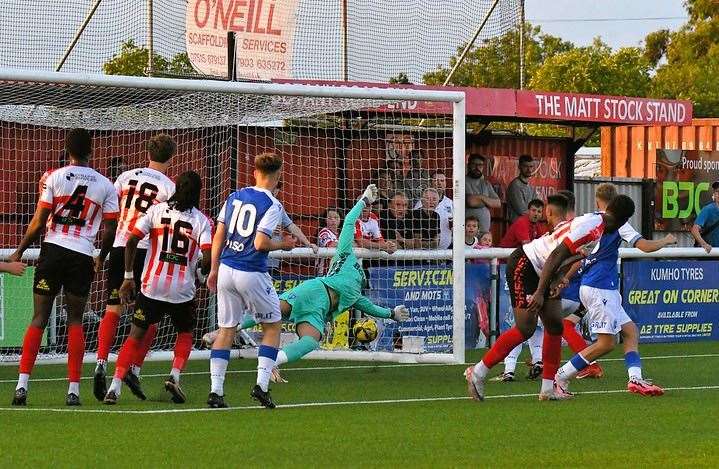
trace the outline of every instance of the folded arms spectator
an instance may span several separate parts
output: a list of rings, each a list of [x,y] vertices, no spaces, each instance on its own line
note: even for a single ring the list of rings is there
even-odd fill
[[[381,250],[390,254],[396,251],[397,247],[394,241],[386,241],[383,237],[380,228],[380,221],[378,216],[372,212],[372,207],[365,207],[362,211],[360,217],[355,224],[355,244],[359,247],[363,248]]]
[[[437,190],[433,188],[427,188],[423,193],[421,200],[421,208],[412,210],[408,216],[405,228],[405,248],[410,249],[434,249],[438,247],[439,239],[439,227],[440,221],[439,216],[435,210],[439,200],[439,194]]]
[[[497,208],[501,207],[501,201],[491,185],[485,178],[483,174],[485,159],[482,155],[476,154],[470,154],[468,161],[466,180],[466,214],[469,216],[475,216],[479,221],[479,227],[480,231],[489,231],[491,220],[490,208]]]

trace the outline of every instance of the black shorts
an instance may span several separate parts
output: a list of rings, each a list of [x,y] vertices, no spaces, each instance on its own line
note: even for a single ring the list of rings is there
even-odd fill
[[[172,303],[151,299],[139,293],[135,301],[135,308],[132,319],[133,324],[146,330],[151,324],[155,324],[161,321],[165,315],[169,315],[174,326],[177,332],[192,332],[196,321],[195,302],[191,301],[183,303]]]
[[[539,278],[530,260],[526,255],[521,247],[515,250],[510,256],[507,261],[506,279],[508,284],[512,308],[528,308],[531,297],[538,287]],[[548,296],[549,288],[546,295]]]
[[[36,295],[55,296],[63,289],[67,293],[84,298],[89,294],[94,274],[94,263],[92,257],[51,243],[43,242],[34,275],[33,290]]]
[[[125,260],[124,255],[125,251],[125,247],[115,247],[110,251],[109,260],[107,286],[108,296],[107,305],[119,305],[120,301],[118,292],[124,280],[125,264]],[[140,289],[142,275],[147,249],[137,249],[133,267],[135,286],[135,291],[139,293]]]

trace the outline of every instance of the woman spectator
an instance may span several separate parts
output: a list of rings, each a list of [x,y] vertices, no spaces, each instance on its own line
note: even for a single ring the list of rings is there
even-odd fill
[[[318,233],[318,246],[321,248],[331,248],[336,246],[338,240],[341,218],[339,210],[335,208],[329,208],[325,211],[324,222],[324,227],[321,228]],[[317,276],[321,276],[325,275],[329,264],[330,258],[317,257],[316,264]]]

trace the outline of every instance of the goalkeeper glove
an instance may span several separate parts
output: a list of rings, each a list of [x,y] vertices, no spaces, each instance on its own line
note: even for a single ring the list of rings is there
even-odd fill
[[[406,321],[410,319],[410,313],[408,309],[403,305],[397,305],[393,310],[392,318],[394,321],[401,322]]]
[[[365,205],[368,206],[372,205],[379,197],[377,186],[374,184],[369,184],[362,195],[362,197],[365,201]]]

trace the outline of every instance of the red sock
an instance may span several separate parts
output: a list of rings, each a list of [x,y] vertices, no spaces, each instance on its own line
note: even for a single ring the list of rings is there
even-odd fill
[[[484,356],[481,361],[489,368],[491,368],[501,361],[518,345],[525,341],[524,336],[516,326],[515,326],[501,334],[496,342]]]
[[[542,356],[543,364],[543,371],[542,375],[543,379],[554,379],[556,373],[559,368],[561,357],[561,335],[550,335],[545,328],[544,330]]]
[[[174,352],[174,358],[172,367],[181,370],[183,370],[190,353],[192,346],[192,332],[183,332],[177,334]]]
[[[151,347],[157,331],[157,324],[151,324],[147,330],[145,336],[139,344],[135,351],[131,364],[141,368],[148,353]]]
[[[101,320],[98,332],[98,339],[97,360],[107,360],[111,348],[115,340],[118,325],[120,317],[116,312],[106,309],[105,314]]]
[[[140,345],[139,341],[129,336],[120,349],[116,364],[114,376],[116,378],[123,379],[127,373],[131,363],[132,359]]]
[[[19,373],[24,374],[31,374],[41,343],[44,331],[44,329],[30,325],[28,328],[24,337],[21,358],[19,368]]]
[[[83,330],[81,324],[68,325],[68,380],[71,382],[79,382],[81,377],[83,359],[85,347]]]
[[[587,347],[586,341],[584,339],[577,331],[574,323],[566,319],[563,322],[563,331],[562,336],[567,342],[569,346],[574,353],[579,353]]]

